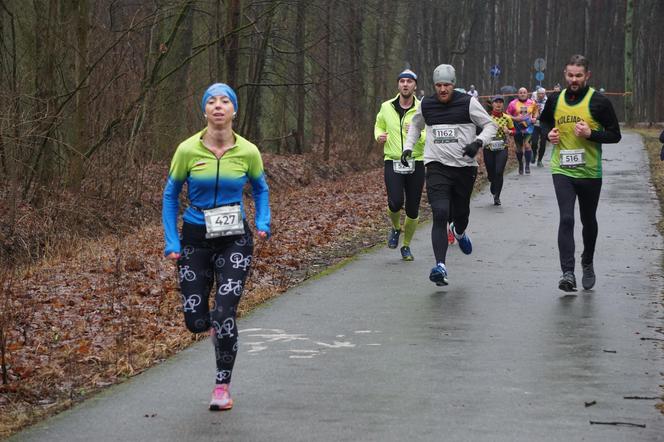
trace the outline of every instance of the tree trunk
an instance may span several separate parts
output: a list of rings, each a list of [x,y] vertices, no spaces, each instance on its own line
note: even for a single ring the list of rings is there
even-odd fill
[[[306,116],[305,103],[305,97],[306,91],[305,84],[305,41],[306,19],[306,0],[298,0],[297,6],[296,27],[295,43],[296,57],[296,71],[295,80],[297,84],[296,91],[297,126],[295,140],[296,153],[303,153],[305,150],[305,120]]]
[[[77,0],[77,6],[76,34],[77,40],[77,46],[75,72],[76,84],[80,86],[76,98],[76,108],[74,126],[74,137],[73,148],[70,155],[70,169],[68,175],[68,186],[70,190],[79,191],[84,172],[84,154],[87,149],[88,134],[87,131],[88,105],[90,92],[89,83],[86,79],[88,70],[88,50],[89,16],[88,0]]]
[[[585,0],[584,5],[584,30],[583,51],[583,55],[587,57],[589,56],[590,36],[590,4],[591,0]]]
[[[232,88],[237,88],[238,84],[239,66],[238,67],[239,55],[239,34],[235,30],[239,28],[241,15],[241,7],[240,0],[229,0],[226,19],[227,17],[226,35],[228,35],[225,43],[226,55],[226,81]]]
[[[55,154],[55,148],[51,135],[53,128],[52,124],[56,116],[52,114],[55,107],[55,87],[56,83],[55,72],[55,45],[56,39],[54,30],[58,25],[57,20],[59,5],[59,1],[49,1],[45,3],[36,0],[33,5],[35,13],[34,34],[40,36],[35,42],[35,65],[36,69],[35,80],[36,97],[40,103],[34,117],[37,124],[37,129],[33,144],[36,153],[28,173],[27,172],[23,193],[26,199],[35,180],[46,185],[51,185],[51,178],[56,175],[58,160]]]
[[[324,141],[323,158],[325,162],[329,161],[330,148],[331,128],[332,115],[331,114],[331,81],[332,77],[331,72],[332,68],[331,63],[331,40],[330,36],[331,30],[331,5],[332,1],[328,0],[326,3],[325,30],[325,74],[324,97],[324,114],[325,118]]]
[[[262,109],[261,104],[261,100],[263,89],[261,86],[255,86],[252,84],[260,84],[265,68],[266,61],[268,57],[268,49],[272,31],[272,24],[275,16],[272,14],[266,18],[265,27],[254,38],[259,40],[259,44],[253,44],[255,53],[251,58],[249,73],[249,81],[252,85],[247,88],[246,97],[246,105],[242,113],[242,124],[239,125],[241,133],[246,133],[248,137],[255,139],[261,138],[260,124]],[[270,6],[273,7],[277,0],[272,0]]]
[[[634,125],[633,96],[629,93],[632,93],[634,89],[633,74],[633,55],[634,43],[632,29],[633,31],[633,0],[626,0],[625,27],[625,42],[624,59],[625,81],[625,91],[628,95],[625,95],[625,115],[626,123],[630,126]]]
[[[179,13],[161,24],[162,28],[160,42],[162,42],[165,50],[161,64],[155,68],[157,72],[156,79],[171,74],[157,86],[147,86],[151,89],[154,88],[156,92],[154,113],[157,124],[156,131],[157,146],[172,150],[173,142],[184,138],[188,134],[184,123],[189,112],[182,106],[173,106],[188,95],[186,85],[188,84],[190,63],[182,65],[182,61],[191,55],[193,39],[193,2],[188,2],[183,5]],[[134,152],[128,152],[128,164],[135,164]]]
[[[211,82],[220,82],[224,77],[224,46],[222,38],[224,34],[222,27],[223,19],[223,0],[217,0],[215,4],[215,14],[216,18],[215,23],[215,27],[217,43],[213,52],[216,53],[214,69],[214,75]]]

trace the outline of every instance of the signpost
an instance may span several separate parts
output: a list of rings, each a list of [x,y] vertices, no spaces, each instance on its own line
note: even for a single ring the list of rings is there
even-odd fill
[[[541,87],[541,83],[544,78],[544,72],[543,72],[546,68],[546,61],[545,59],[540,57],[541,58],[536,58],[534,62],[534,69],[536,70],[535,77],[535,78],[538,82],[538,87]]]
[[[494,64],[496,65],[491,66],[489,73],[490,73],[491,79],[491,91],[492,95],[494,91],[494,83],[495,79],[501,75],[501,70],[499,64]]]

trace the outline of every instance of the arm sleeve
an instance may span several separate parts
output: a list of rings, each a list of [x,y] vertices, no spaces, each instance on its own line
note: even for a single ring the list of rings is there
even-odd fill
[[[470,117],[474,124],[482,129],[481,132],[476,136],[481,140],[484,145],[488,145],[496,134],[498,128],[490,116],[478,100],[470,100],[469,105],[469,111]]]
[[[659,137],[659,141],[663,143],[664,143],[664,130],[663,130]]]
[[[541,115],[540,114],[540,118],[541,136],[543,136],[545,140],[548,140],[548,134],[555,126],[554,117],[555,105],[558,101],[559,93],[557,92],[551,95],[547,100]]]
[[[162,201],[162,222],[164,231],[165,245],[164,255],[181,252],[181,246],[177,228],[177,219],[179,211],[179,196],[187,175],[187,167],[182,148],[178,148],[175,153],[172,160],[166,184],[164,189]]]
[[[387,132],[385,122],[382,113],[382,106],[381,109],[377,114],[374,129],[374,139],[377,141],[379,135],[380,135]]]
[[[266,232],[270,237],[271,233],[270,227],[271,221],[271,216],[269,204],[269,190],[264,171],[262,159],[260,153],[257,149],[251,160],[248,174],[252,189],[252,194],[255,205],[255,225],[257,230]]]
[[[611,103],[606,96],[596,93],[591,97],[590,106],[590,112],[594,119],[602,126],[602,130],[593,130],[588,140],[599,143],[616,143],[620,141],[621,135],[619,124],[615,112]]]
[[[404,143],[404,150],[413,150],[413,146],[417,143],[420,138],[422,131],[425,127],[425,122],[422,113],[422,104],[417,109],[411,120],[408,132],[406,139]]]
[[[514,136],[515,134],[515,127],[511,118],[508,115],[507,120],[507,125],[509,132],[510,135]]]

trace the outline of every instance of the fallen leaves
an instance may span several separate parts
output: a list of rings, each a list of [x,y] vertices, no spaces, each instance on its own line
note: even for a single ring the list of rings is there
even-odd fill
[[[7,361],[9,384],[0,387],[0,438],[42,416],[62,409],[90,393],[146,369],[201,338],[188,332],[183,323],[174,263],[162,258],[163,237],[159,220],[154,222],[128,235],[110,235],[91,242],[76,255],[63,260],[52,259],[26,270],[11,289],[12,326],[7,330]],[[320,182],[304,188],[301,183],[315,175],[303,170],[307,163],[299,157],[274,157],[275,165],[272,169],[268,157],[265,166],[272,171],[270,180],[273,236],[269,241],[256,241],[253,266],[239,310],[241,314],[332,264],[383,239],[385,195],[383,187],[382,168],[354,173],[329,167],[322,172],[326,175],[343,179]],[[253,220],[253,202],[247,197],[248,218]],[[301,171],[293,166],[293,162],[300,162]]]
[[[14,281],[10,290],[5,287],[9,327],[6,342],[9,384],[0,386],[0,438],[44,416],[63,409],[92,392],[140,372],[204,337],[189,334],[183,324],[175,264],[162,257],[163,235],[156,213],[152,223],[127,234],[102,236],[78,246],[79,253],[63,259],[50,259],[23,271],[20,281]],[[333,264],[379,242],[384,241],[387,222],[385,214],[386,203],[382,167],[355,173],[341,162],[320,163],[312,161],[312,157],[264,155],[271,190],[272,238],[268,241],[256,241],[252,268],[239,309],[240,315]],[[147,181],[155,184],[144,207],[152,208],[161,195],[163,168],[154,167]],[[253,201],[245,198],[248,219],[253,219]],[[424,195],[420,218],[427,219],[429,211]],[[339,179],[321,180],[307,187],[317,175]]]

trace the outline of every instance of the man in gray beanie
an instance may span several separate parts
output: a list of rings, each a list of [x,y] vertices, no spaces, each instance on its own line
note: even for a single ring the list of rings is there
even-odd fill
[[[446,265],[446,256],[448,245],[446,228],[448,221],[463,253],[469,255],[472,251],[472,242],[466,230],[469,222],[470,199],[479,166],[475,158],[479,149],[490,142],[497,131],[497,127],[479,101],[466,94],[454,90],[456,75],[454,67],[447,64],[441,64],[434,70],[433,78],[436,94],[425,98],[412,119],[402,154],[402,161],[406,162],[412,154],[413,147],[418,140],[422,129],[426,129],[424,160],[426,171],[426,187],[433,214],[432,241],[436,264],[431,270],[429,279],[439,286],[448,285],[448,275]],[[481,128],[481,132],[477,136],[477,128]]]

